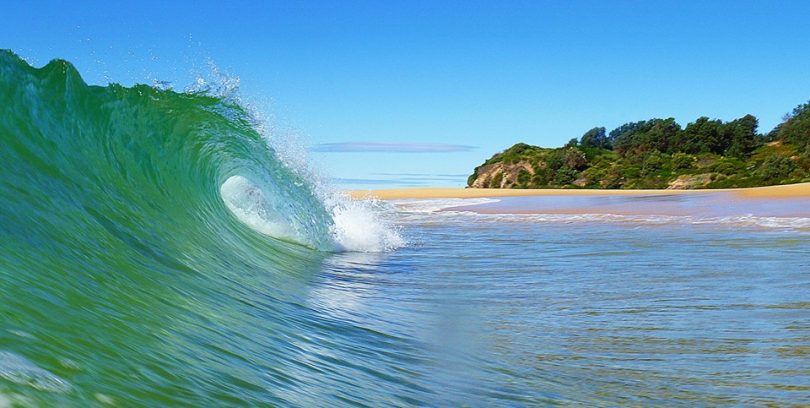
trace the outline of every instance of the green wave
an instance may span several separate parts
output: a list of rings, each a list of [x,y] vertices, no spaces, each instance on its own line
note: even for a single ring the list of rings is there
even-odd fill
[[[283,165],[253,126],[253,118],[233,100],[202,94],[183,94],[142,85],[126,88],[115,84],[105,87],[87,86],[71,63],[58,59],[37,70],[9,51],[0,53],[0,137],[5,148],[0,152],[4,173],[1,188],[3,235],[36,242],[79,244],[97,246],[106,240],[118,240],[149,254],[180,252],[182,243],[195,246],[223,242],[235,246],[256,245],[256,239],[228,212],[229,197],[222,198],[220,188],[234,175],[243,181],[243,201],[261,193],[261,203],[241,203],[245,208],[283,223],[280,234],[262,231],[318,249],[333,250],[330,238],[331,218],[307,182]]]
[[[267,403],[295,405],[294,398],[269,383],[309,378],[316,369],[294,365],[301,357],[287,346],[291,338],[307,339],[324,324],[317,313],[296,303],[328,257],[353,255],[331,253],[345,250],[377,251],[389,248],[387,239],[399,238],[356,203],[328,197],[320,186],[309,182],[307,171],[285,165],[256,128],[255,119],[233,99],[205,93],[181,93],[139,85],[129,88],[114,84],[104,87],[87,85],[70,63],[58,59],[36,69],[9,51],[0,51],[0,286],[0,405],[91,406],[113,402],[122,406],[199,406]]]

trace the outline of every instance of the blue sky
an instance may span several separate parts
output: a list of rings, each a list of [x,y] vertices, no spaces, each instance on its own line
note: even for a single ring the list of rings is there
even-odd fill
[[[750,113],[759,118],[761,129],[768,131],[793,107],[810,99],[810,2],[804,1],[433,1],[229,2],[20,2],[5,6],[0,31],[0,48],[9,48],[39,66],[56,57],[72,61],[90,84],[170,81],[182,89],[211,59],[222,70],[241,79],[241,94],[262,111],[276,134],[289,135],[312,149],[311,156],[316,168],[348,187],[392,187],[414,185],[461,185],[472,169],[494,153],[520,141],[545,146],[557,146],[595,126],[615,127],[625,122],[660,117],[675,117],[682,125],[702,115],[728,120]]]

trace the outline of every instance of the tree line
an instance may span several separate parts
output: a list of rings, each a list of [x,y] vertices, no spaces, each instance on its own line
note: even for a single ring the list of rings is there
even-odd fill
[[[560,148],[550,149],[519,143],[489,159],[475,170],[467,183],[495,187],[532,188],[544,187],[627,188],[665,188],[680,176],[696,176],[705,184],[695,187],[739,187],[805,181],[810,177],[810,102],[800,105],[784,116],[783,121],[767,134],[759,133],[759,119],[749,114],[727,122],[703,116],[683,127],[672,118],[660,118],[626,123],[608,132],[605,127],[594,127]],[[480,170],[495,163],[506,164],[500,175],[496,174],[488,180],[478,180]],[[508,165],[523,162],[523,167],[513,169],[516,174],[510,177]],[[526,165],[531,165],[531,171],[526,170]]]

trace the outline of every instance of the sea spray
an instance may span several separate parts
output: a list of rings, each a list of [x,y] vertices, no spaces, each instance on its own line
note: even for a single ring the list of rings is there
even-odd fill
[[[366,252],[386,252],[405,245],[406,241],[402,237],[398,229],[392,225],[391,221],[384,218],[383,214],[393,209],[382,209],[383,204],[372,200],[354,201],[338,195],[333,201],[326,201],[334,222],[331,233],[342,250]]]
[[[241,108],[246,114],[254,131],[261,135],[272,150],[275,158],[294,174],[297,179],[294,183],[308,186],[331,216],[330,237],[333,245],[326,247],[298,224],[289,222],[282,209],[290,203],[278,199],[268,184],[259,185],[240,175],[232,176],[223,183],[220,189],[223,199],[231,212],[242,222],[260,233],[278,238],[302,243],[308,246],[337,251],[382,252],[393,250],[406,244],[398,228],[385,214],[394,212],[392,208],[374,200],[353,200],[329,184],[312,163],[304,143],[300,139],[297,134],[280,131],[264,120],[264,112],[241,96],[239,78],[225,73],[209,60],[208,64],[209,71],[207,75],[198,75],[194,85],[186,88],[186,93],[213,95]]]

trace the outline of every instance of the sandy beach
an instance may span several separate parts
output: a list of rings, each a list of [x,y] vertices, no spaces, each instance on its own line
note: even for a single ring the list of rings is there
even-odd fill
[[[610,190],[588,189],[575,190],[569,189],[488,189],[466,188],[416,188],[369,190],[356,190],[347,192],[354,199],[374,198],[383,200],[414,199],[464,198],[509,197],[534,196],[635,196],[658,195],[693,194],[711,194],[717,192],[730,192],[742,198],[774,199],[783,198],[810,198],[810,182],[796,184],[750,188],[734,189],[694,190]]]

